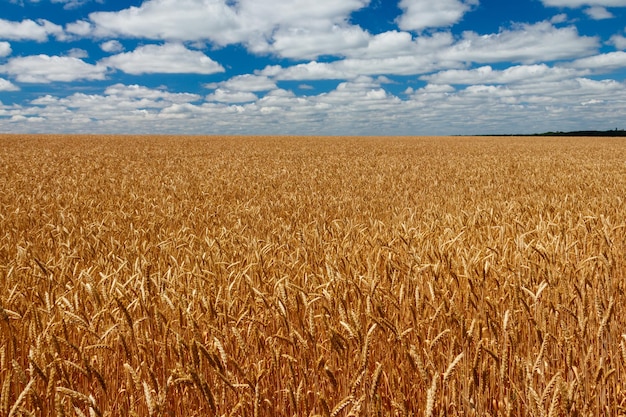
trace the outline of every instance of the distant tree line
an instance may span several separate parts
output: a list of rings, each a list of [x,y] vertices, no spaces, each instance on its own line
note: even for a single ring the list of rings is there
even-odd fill
[[[626,137],[626,131],[623,129],[616,129],[612,130],[600,131],[595,130],[583,131],[577,131],[563,132],[559,131],[553,132],[548,132],[531,135],[532,136],[586,136],[609,137]]]
[[[561,131],[553,131],[541,133],[529,134],[489,134],[483,135],[479,134],[470,136],[564,136],[573,137],[571,136],[588,137],[626,137],[626,130],[622,129],[616,129],[612,130],[600,131],[596,130],[574,131],[565,132]]]

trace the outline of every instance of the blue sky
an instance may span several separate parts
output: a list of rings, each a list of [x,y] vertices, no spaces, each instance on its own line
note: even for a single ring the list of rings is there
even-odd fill
[[[233,134],[410,135],[486,134],[626,128],[626,0],[155,0],[133,1],[79,0],[0,0],[0,132]]]

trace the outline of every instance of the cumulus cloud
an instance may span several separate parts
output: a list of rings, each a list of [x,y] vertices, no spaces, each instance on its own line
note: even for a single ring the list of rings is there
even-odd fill
[[[20,22],[11,21],[4,19],[0,19],[0,38],[20,41],[27,40],[31,40],[39,42],[43,42],[48,40],[49,36],[54,36],[60,39],[64,39],[64,32],[62,27],[44,19],[39,19],[36,21],[28,19]]]
[[[331,0],[319,0],[315,1],[305,0],[286,0],[279,2],[272,0],[240,0],[237,5],[241,18],[253,27],[267,30],[277,26],[286,26],[316,28],[314,27],[326,27],[328,22],[335,23],[343,22],[351,13],[364,7],[368,4],[370,0],[345,0],[341,1]]]
[[[188,49],[183,45],[179,43],[167,43],[162,45],[147,45],[138,47],[133,52],[122,53],[106,58],[101,61],[104,65],[115,68],[127,73],[136,75],[150,73],[186,73],[209,74],[223,72],[224,68],[219,64],[201,52]]]
[[[485,66],[469,70],[447,70],[435,74],[420,77],[420,79],[427,81],[434,84],[495,84],[532,83],[551,81],[556,81],[578,77],[586,74],[589,71],[578,70],[566,68],[550,67],[544,64],[538,64],[536,65],[527,65],[513,66],[503,70],[495,70],[490,66]]]
[[[588,55],[596,51],[599,45],[599,39],[596,37],[580,36],[576,28],[572,27],[557,28],[550,23],[545,21],[534,24],[519,24],[510,29],[503,29],[498,34],[480,35],[473,32],[465,32],[461,40],[443,53],[443,57],[453,60],[483,63],[508,61],[512,62],[531,63],[542,61],[554,61]]]
[[[239,91],[232,91],[220,88],[218,88],[211,94],[206,97],[206,101],[212,101],[228,103],[235,103],[254,102],[259,98],[255,94],[251,92]]]
[[[310,58],[325,54],[338,53],[367,43],[367,34],[360,27],[347,24],[350,13],[367,5],[370,0],[318,0],[313,2],[306,0],[287,0],[279,2],[272,0],[241,0],[236,3],[224,0],[147,0],[140,5],[114,12],[97,12],[89,14],[89,22],[83,21],[67,25],[67,32],[84,35],[88,33],[97,37],[123,37],[183,42],[197,42],[208,41],[219,46],[242,43],[255,53],[272,53],[291,58]]]
[[[403,10],[403,14],[398,18],[398,24],[401,29],[408,30],[422,30],[428,28],[446,27],[457,23],[473,6],[478,4],[478,0],[440,0],[436,1],[428,0],[400,0],[399,7]]]
[[[369,0],[319,0],[314,2],[303,0],[288,0],[277,3],[273,0],[240,0],[236,5],[222,0],[148,0],[140,5],[115,12],[97,12],[89,15],[89,22],[82,21],[66,26],[67,33],[105,37],[125,37],[182,42],[209,42],[219,46],[242,42],[253,53],[274,54],[284,58],[312,60],[324,55],[354,58],[388,58],[392,56],[416,53],[416,43],[421,42],[422,35],[415,39],[407,32],[394,31],[373,35],[358,26],[349,23],[350,14],[368,4]],[[485,46],[484,54],[493,47],[501,50],[513,43],[513,38],[520,37],[519,61],[534,61],[536,54],[532,50],[545,51],[557,60],[580,53],[580,48],[587,49],[595,40],[578,36],[574,28],[557,29],[548,22],[505,30],[492,36],[492,40],[471,33],[464,35],[465,41]],[[397,22],[401,29],[418,31],[429,27],[449,26],[459,21],[479,0],[441,0],[437,2],[426,0],[402,0],[399,5],[403,12]],[[460,44],[460,55],[466,46]],[[537,40],[542,41],[544,45],[537,44]]]
[[[414,92],[410,99],[421,109],[421,115],[428,116],[427,123],[439,123],[448,122],[452,130],[456,126],[462,133],[475,132],[511,133],[547,131],[553,129],[556,124],[566,130],[580,130],[605,126],[620,120],[621,115],[626,114],[626,107],[618,96],[626,91],[626,84],[610,80],[597,81],[583,78],[510,85],[472,85],[459,90],[451,90],[449,86],[444,86],[445,90],[440,92],[427,86]],[[600,106],[593,110],[587,107],[593,102]],[[526,120],[533,120],[532,128],[524,125]],[[607,108],[614,108],[615,114],[604,113]]]
[[[108,87],[104,90],[105,95],[119,98],[130,99],[146,99],[155,102],[162,101],[166,103],[182,103],[191,102],[199,100],[201,96],[197,94],[183,93],[172,93],[162,89],[153,89],[142,86],[136,84],[132,85],[127,85],[119,83]]]
[[[359,26],[347,24],[350,14],[368,4],[370,0],[347,0],[343,1],[329,0],[308,1],[304,0],[287,0],[279,2],[272,0],[241,0],[238,5],[238,20],[243,27],[247,28],[247,33],[241,33],[244,37],[243,42],[254,52],[271,52],[283,57],[309,59],[325,54],[344,54],[350,49],[366,45],[369,35]]]
[[[207,88],[215,89],[220,87],[226,90],[232,91],[259,92],[272,90],[276,88],[276,82],[266,76],[249,74],[243,74],[245,75],[236,76],[224,82],[207,84],[204,86]]]
[[[105,89],[104,94],[92,94],[76,93],[66,97],[43,96],[31,101],[31,107],[27,110],[30,114],[44,117],[52,125],[56,125],[58,130],[67,131],[68,127],[92,131],[97,131],[99,126],[115,130],[121,126],[126,130],[136,122],[155,120],[161,112],[174,106],[188,105],[201,99],[200,95],[184,93],[173,93],[160,89],[153,89],[137,85],[116,84]],[[154,125],[150,131],[158,130],[158,125]]]
[[[285,68],[278,66],[269,66],[259,72],[260,74],[274,77],[279,80],[313,80],[336,79],[344,79],[353,77],[356,74],[348,74],[337,67],[346,60],[333,63],[320,63],[315,61],[303,64],[299,64]]]
[[[189,41],[208,39],[223,45],[231,43],[251,41],[254,36],[267,36],[278,27],[296,27],[313,28],[320,25],[326,27],[329,21],[337,23],[342,21],[353,11],[365,5],[368,1],[360,0],[337,1],[333,0],[306,1],[302,0],[289,0],[278,2],[270,0],[240,0],[236,5],[224,0],[148,0],[138,7],[132,7],[116,12],[96,12],[89,16],[94,25],[94,34],[102,36],[118,35],[140,38]]]
[[[0,57],[4,57],[9,55],[12,53],[12,49],[10,43],[6,42],[0,42]]]
[[[19,89],[18,87],[13,84],[9,81],[3,78],[0,78],[0,91],[18,91]]]
[[[31,102],[29,106],[4,106],[4,119],[0,118],[0,127],[8,123],[7,117],[15,119],[11,130],[38,131],[79,131],[131,133],[135,132],[218,133],[351,134],[416,134],[519,133],[545,131],[554,128],[555,123],[564,130],[578,130],[596,126],[615,125],[626,117],[626,103],[622,100],[626,90],[626,83],[609,80],[594,80],[582,77],[562,79],[550,76],[550,71],[532,66],[515,66],[510,70],[493,71],[491,77],[482,77],[485,82],[506,78],[513,81],[507,84],[489,85],[481,82],[458,89],[449,84],[429,84],[416,90],[406,89],[404,100],[385,90],[381,79],[361,76],[338,84],[336,88],[326,93],[299,97],[289,91],[276,89],[253,101],[226,101],[226,95],[206,97],[214,101],[200,101],[201,97],[134,85],[114,84],[100,94],[75,93],[67,97],[43,96]],[[512,82],[525,78],[515,73],[532,73],[531,67],[543,75],[534,82]],[[28,118],[39,118],[47,122],[41,126],[26,122]],[[466,73],[475,79],[467,81],[481,81],[475,74]],[[251,92],[242,91],[251,99]],[[531,127],[526,120],[534,120]],[[214,100],[221,97],[224,101]]]
[[[591,18],[595,20],[600,20],[609,19],[614,17],[614,15],[605,8],[600,6],[594,6],[584,10],[585,14],[586,14]]]
[[[423,74],[443,69],[461,69],[473,63],[515,62],[526,64],[575,58],[593,54],[599,46],[599,38],[580,36],[574,27],[557,28],[548,22],[540,22],[536,24],[521,24],[509,29],[502,29],[499,33],[487,35],[479,35],[473,32],[465,32],[457,40],[448,32],[440,32],[430,36],[421,36],[414,39],[404,32],[390,32],[373,37],[368,46],[351,52],[348,58],[327,63],[314,61],[286,67],[270,66],[261,71],[260,74],[283,80],[349,79],[362,75],[408,75]],[[388,50],[395,50],[395,54],[390,54]]]
[[[123,51],[124,49],[123,45],[117,40],[108,40],[110,41],[101,42],[100,47],[104,52],[115,53]]]
[[[584,6],[593,6],[616,7],[626,7],[626,0],[541,0],[545,6],[560,7],[576,8]]]
[[[118,36],[145,39],[188,41],[206,39],[210,39],[221,44],[237,41],[237,32],[243,29],[238,21],[236,12],[222,0],[149,0],[144,2],[138,7],[133,6],[129,8],[113,12],[96,12],[89,15],[90,20],[93,24],[94,35],[107,37]]]
[[[25,123],[29,124],[34,123],[41,123],[45,121],[46,119],[42,117],[38,117],[32,116],[28,117],[23,115],[17,114],[18,115],[13,115],[9,120],[10,123]]]
[[[266,47],[258,46],[256,52],[271,52],[283,57],[298,59],[314,59],[321,55],[343,56],[349,55],[352,50],[367,46],[369,41],[370,35],[358,26],[334,25],[330,27],[321,29],[310,29],[296,28],[278,29],[273,35],[273,42]]]
[[[52,3],[60,3],[64,4],[64,9],[65,9],[69,10],[78,8],[85,4],[93,0],[52,0]],[[101,3],[105,0],[95,0]]]
[[[87,58],[89,55],[87,51],[83,49],[77,48],[72,48],[67,52],[67,56],[77,58]]]
[[[622,35],[614,35],[610,38],[609,43],[615,46],[615,48],[622,50],[626,49],[626,38]]]
[[[558,24],[566,22],[568,18],[567,14],[563,13],[561,13],[554,16],[550,19],[550,22],[553,24]]]
[[[357,58],[386,58],[395,57],[400,55],[413,54],[415,51],[416,45],[411,34],[407,32],[402,32],[393,30],[381,33],[370,37],[369,41],[365,47],[357,48],[350,50],[346,56]],[[429,38],[424,36],[419,38],[420,42]]]
[[[459,92],[459,94],[476,98],[483,97],[498,100],[505,98],[508,103],[526,104],[533,103],[550,103],[564,108],[568,105],[576,105],[591,99],[598,99],[614,101],[617,97],[616,92],[625,90],[625,85],[614,80],[594,80],[583,77],[558,81],[551,81],[507,86],[501,85],[485,85],[481,84],[469,86]]]
[[[41,54],[32,56],[11,58],[5,65],[0,66],[0,73],[5,73],[15,77],[16,81],[27,83],[48,83],[56,81],[65,82],[69,82],[83,80],[104,80],[107,67],[98,64],[96,65],[89,64],[78,58],[72,57],[49,56]]]
[[[569,66],[576,68],[590,69],[598,73],[604,73],[609,72],[626,67],[626,52],[620,51],[607,53],[576,60],[572,62]]]
[[[450,33],[440,32],[430,36],[420,36],[414,40],[409,33],[393,31],[374,36],[366,47],[351,51],[346,59],[330,62],[320,62],[314,61],[287,67],[269,66],[258,73],[281,80],[352,79],[360,75],[379,75],[384,74],[407,75],[420,74],[440,69],[442,65],[439,58],[440,54],[454,44],[454,39]],[[463,65],[458,62],[450,61],[445,64],[455,68]]]
[[[83,20],[84,21],[79,21],[67,24],[65,27],[66,32],[71,35],[74,35],[80,37],[85,37],[90,35],[94,27],[88,22]]]
[[[103,94],[92,94],[76,93],[66,97],[43,96],[31,101],[28,108],[13,107],[6,110],[7,115],[27,115],[45,118],[48,131],[53,128],[60,131],[88,130],[92,132],[104,131],[123,132],[166,132],[174,125],[179,132],[184,132],[188,129],[197,129],[197,125],[191,125],[184,120],[194,117],[203,118],[221,118],[236,111],[227,105],[204,103],[200,105],[195,103],[203,97],[198,95],[185,93],[172,93],[162,89],[154,89],[138,85],[126,85],[118,83],[107,88]],[[33,131],[32,127],[23,125],[23,130]],[[200,121],[203,128],[207,128],[205,122]],[[179,119],[182,124],[176,124]]]
[[[334,106],[338,105],[360,107],[370,107],[373,105],[382,105],[397,104],[399,99],[389,94],[381,87],[380,83],[373,78],[368,76],[359,76],[353,80],[340,83],[335,89],[328,93],[323,93],[313,99],[318,103],[322,103]]]

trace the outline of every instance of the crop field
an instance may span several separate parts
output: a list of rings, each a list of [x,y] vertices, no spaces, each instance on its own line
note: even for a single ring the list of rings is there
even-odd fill
[[[0,416],[428,416],[616,416],[626,412],[626,140],[606,138],[458,137],[454,138],[46,136],[0,135]]]

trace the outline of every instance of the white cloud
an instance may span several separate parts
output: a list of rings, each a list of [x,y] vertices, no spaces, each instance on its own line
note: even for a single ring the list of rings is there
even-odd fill
[[[167,43],[163,45],[149,45],[141,46],[131,52],[123,53],[105,58],[101,62],[109,67],[116,68],[130,74],[163,73],[186,73],[211,74],[225,71],[222,66],[201,52],[187,49],[185,46],[179,43]]]
[[[626,37],[625,37],[621,35],[614,35],[610,38],[609,43],[613,45],[618,49],[622,50],[626,49]]]
[[[430,36],[421,36],[413,40],[409,33],[392,31],[371,37],[369,44],[363,48],[350,51],[347,59],[340,60],[327,63],[313,61],[284,68],[277,66],[269,66],[258,73],[283,80],[352,79],[360,75],[373,75],[386,74],[407,75],[420,74],[433,71],[441,68],[443,64],[440,60],[439,55],[454,43],[454,39],[450,33],[440,32]],[[462,66],[462,63],[447,60],[446,65],[453,68]]]
[[[566,22],[568,18],[567,14],[563,13],[561,13],[554,16],[550,19],[550,22],[553,24],[558,24]]]
[[[270,51],[282,57],[300,59],[314,59],[321,55],[349,55],[352,50],[359,48],[366,47],[369,41],[370,35],[358,26],[334,25],[328,28],[318,29],[295,28],[281,29],[277,30],[273,35],[273,41],[264,52]],[[257,52],[262,52],[259,45]]]
[[[313,28],[318,27],[326,27],[328,22],[335,23],[343,22],[352,12],[360,9],[368,4],[370,0],[345,0],[341,1],[333,0],[285,0],[278,2],[274,0],[239,0],[238,9],[243,19],[253,27],[270,29],[278,25],[282,26],[303,27]]]
[[[319,0],[315,1],[303,0],[241,0],[235,3],[224,0],[147,0],[138,7],[132,7],[116,12],[96,12],[89,15],[90,22],[77,22],[67,26],[68,32],[84,35],[86,31],[97,37],[126,37],[184,42],[196,42],[209,41],[219,46],[242,42],[254,53],[273,53],[292,58],[309,58],[325,54],[341,53],[349,49],[366,44],[368,36],[360,27],[347,24],[351,12],[366,6],[369,0]]]
[[[505,29],[496,34],[484,35],[479,35],[473,32],[465,32],[461,40],[441,55],[450,60],[482,63],[501,62],[507,61],[512,62],[531,63],[543,61],[553,61],[583,56],[595,52],[599,45],[599,39],[595,37],[580,36],[575,27],[556,28],[548,22],[541,22],[534,24],[518,24],[511,30]]]
[[[93,0],[52,0],[52,3],[63,3],[64,5],[64,9],[70,10],[71,9],[75,9],[80,7],[85,4]],[[101,3],[105,0],[95,0]],[[30,0],[33,1],[37,1],[35,0]]]
[[[504,70],[495,70],[490,66],[485,66],[469,70],[447,70],[435,74],[420,77],[420,79],[436,84],[501,84],[524,83],[534,83],[550,81],[556,81],[578,77],[584,75],[584,71],[572,69],[555,67],[550,67],[544,64],[538,64],[536,65],[523,65],[510,67]]]
[[[28,117],[21,115],[17,114],[19,115],[14,115],[8,120],[12,123],[41,123],[45,121],[45,118],[39,117]]]
[[[151,89],[143,86],[116,84],[107,88],[102,95],[94,94],[75,93],[70,96],[61,98],[47,95],[31,101],[31,107],[20,112],[43,117],[48,121],[48,129],[56,124],[57,130],[66,131],[72,127],[79,130],[97,131],[100,126],[112,131],[129,131],[131,126],[143,128],[150,132],[159,131],[159,125],[141,126],[141,122],[153,120],[158,118],[159,113],[174,106],[188,105],[201,99],[200,95],[183,93],[173,93],[160,89]]]
[[[398,24],[401,29],[408,30],[422,30],[428,28],[446,27],[454,24],[461,20],[465,13],[471,10],[471,7],[478,4],[478,0],[439,0],[435,1],[429,0],[400,0],[399,7],[403,10],[403,14],[398,18]]]
[[[594,6],[584,10],[585,14],[586,14],[591,18],[595,20],[600,20],[609,19],[614,17],[614,15],[605,8],[600,6]]]
[[[401,55],[411,54],[415,53],[416,44],[413,39],[410,33],[397,31],[387,31],[371,37],[366,47],[358,48],[348,51],[347,56],[357,58],[389,58]],[[425,36],[418,38],[418,42],[428,39],[428,37]]]
[[[16,81],[27,83],[48,83],[56,81],[67,82],[82,80],[104,80],[107,67],[100,65],[91,65],[77,58],[71,57],[49,56],[44,54],[32,56],[22,57],[18,57],[10,59],[7,64],[0,66],[0,73],[5,73],[15,77]]]
[[[93,30],[93,26],[89,22],[85,21],[75,21],[77,22],[70,23],[65,26],[66,31],[68,34],[75,35],[81,37],[86,37],[91,34]]]
[[[405,90],[404,94],[414,94],[416,97],[433,96],[441,98],[451,93],[454,93],[456,90],[453,86],[444,84],[427,84],[427,85],[417,90],[410,87]]]
[[[594,6],[617,7],[626,7],[626,0],[541,0],[545,6],[560,7],[576,8],[584,6]]]
[[[620,51],[607,53],[576,60],[568,65],[574,68],[580,68],[593,70],[598,73],[609,72],[626,67],[626,52]]]
[[[206,97],[206,101],[212,101],[228,103],[235,103],[254,102],[259,98],[255,94],[251,92],[239,91],[232,91],[220,88],[218,88],[211,94]]]
[[[46,119],[46,131],[53,129],[60,131],[84,131],[97,132],[102,131],[125,132],[166,132],[173,122],[182,132],[197,128],[184,121],[195,115],[209,117],[220,116],[220,111],[227,113],[232,111],[223,105],[207,109],[192,103],[202,98],[197,94],[173,93],[160,89],[153,89],[137,85],[116,84],[107,88],[103,94],[89,94],[77,93],[67,97],[43,96],[31,102],[32,107],[8,109],[6,114],[38,116]],[[23,130],[32,132],[33,128],[24,125]],[[182,120],[181,124],[176,124],[178,120]]]
[[[89,55],[87,51],[79,48],[73,48],[68,51],[67,56],[77,58],[87,58]]]
[[[35,21],[29,19],[19,22],[11,21],[4,19],[0,19],[0,38],[12,40],[31,40],[39,42],[47,41],[49,36],[52,35],[60,39],[64,39],[64,33],[62,27],[44,19],[39,19]]]
[[[360,76],[351,81],[343,82],[338,85],[335,90],[328,93],[323,93],[313,99],[318,103],[322,103],[334,106],[356,107],[358,108],[378,106],[382,104],[386,105],[397,103],[399,99],[390,95],[381,87],[379,82],[368,76]]]
[[[221,0],[147,0],[138,7],[133,6],[124,10],[113,12],[96,12],[89,15],[90,20],[94,24],[94,35],[103,37],[118,36],[146,39],[188,41],[193,40],[210,39],[220,44],[225,44],[238,41],[237,32],[244,30],[238,21],[236,11]]]
[[[104,42],[100,44],[100,47],[104,52],[115,53],[123,51],[124,49],[123,45],[117,40],[110,40]]]
[[[515,103],[550,103],[565,108],[569,106],[579,104],[584,100],[597,99],[615,101],[620,91],[625,91],[626,85],[619,83],[614,80],[603,80],[599,81],[586,78],[577,78],[558,81],[552,81],[514,85],[471,85],[458,93],[462,95],[480,96],[495,99],[507,97],[511,103],[510,97],[515,97]]]
[[[12,52],[11,44],[8,42],[0,42],[0,57],[4,57],[10,55]]]
[[[359,75],[379,75],[383,74],[392,75],[410,75],[427,73],[441,68],[442,64],[435,55],[407,55],[389,58],[377,59],[347,59],[329,64],[341,73],[347,75],[342,78],[353,78]],[[454,68],[462,66],[457,62],[448,62],[445,66]]]
[[[367,5],[370,0],[346,0],[342,1],[330,0],[286,0],[278,2],[271,0],[241,0],[238,5],[238,18],[241,25],[248,29],[243,41],[254,52],[272,52],[283,57],[309,59],[322,55],[345,54],[351,49],[366,45],[369,35],[362,28],[347,23],[351,13]]]
[[[161,100],[170,103],[180,103],[191,102],[199,100],[201,96],[196,94],[182,93],[171,93],[161,89],[152,89],[138,85],[126,85],[119,83],[106,88],[104,93],[109,96],[128,99],[147,99],[155,102]]]
[[[236,76],[226,81],[219,83],[206,84],[205,87],[214,89],[220,87],[226,90],[233,91],[256,92],[268,91],[276,88],[276,83],[268,77],[260,75],[244,74],[245,75]]]
[[[579,36],[574,27],[557,28],[547,22],[541,22],[533,25],[527,24],[518,25],[511,29],[502,29],[499,33],[488,35],[479,35],[473,32],[464,32],[459,39],[455,39],[450,32],[439,32],[431,36],[420,36],[414,39],[404,32],[389,32],[372,37],[367,47],[351,51],[348,58],[327,63],[313,61],[284,68],[271,65],[258,73],[281,80],[349,79],[362,75],[406,75],[423,74],[443,69],[461,69],[472,63],[517,62],[527,64],[544,61],[555,61],[589,55],[597,51],[599,40],[591,37]]]
[[[315,61],[304,64],[300,64],[284,68],[277,66],[270,66],[259,72],[260,74],[268,76],[273,76],[280,80],[311,80],[334,79],[343,79],[355,77],[355,74],[351,74],[344,72],[337,68],[338,63],[320,63]]]
[[[9,81],[3,78],[0,78],[0,91],[19,91],[19,88],[13,84]]]
[[[388,31],[371,37],[366,47],[350,50],[347,54],[348,58],[367,60],[390,60],[411,58],[408,60],[415,60],[416,56],[435,60],[438,53],[443,50],[450,47],[454,42],[454,38],[450,32],[438,32],[429,36],[424,35],[414,38],[409,32]]]
[[[555,81],[509,85],[473,85],[454,92],[446,84],[444,92],[431,91],[430,85],[413,93],[411,100],[421,110],[420,114],[427,124],[442,125],[446,122],[450,129],[469,134],[476,132],[507,133],[527,133],[554,130],[580,130],[594,128],[602,129],[607,125],[619,124],[619,120],[626,115],[626,106],[620,97],[626,90],[626,84],[609,80],[597,81],[583,78]],[[595,102],[596,108],[591,110],[588,105]],[[605,112],[611,107],[615,113],[611,114]],[[527,120],[533,120],[532,125],[528,125]]]
[[[250,41],[254,36],[269,36],[277,27],[286,28],[292,27],[307,28],[328,28],[330,23],[343,23],[351,12],[360,8],[367,4],[369,0],[347,0],[343,1],[327,0],[310,1],[306,0],[286,0],[279,2],[271,0],[240,0],[236,4],[223,0],[148,0],[138,7],[132,7],[116,12],[98,12],[90,14],[90,19],[95,26],[94,33],[100,36],[109,36],[116,35],[140,38],[188,41],[209,39],[223,45],[230,43]]]
[[[404,92],[410,96],[402,100],[384,89],[380,80],[370,77],[356,77],[351,81],[343,82],[328,93],[299,97],[289,91],[278,89],[271,91],[261,98],[248,102],[198,102],[198,96],[173,93],[158,89],[118,84],[110,87],[102,94],[73,94],[67,97],[43,96],[26,106],[6,106],[1,110],[0,128],[8,128],[9,119],[13,118],[12,131],[77,131],[135,133],[202,133],[233,134],[241,133],[270,134],[411,134],[531,133],[552,130],[578,130],[620,125],[626,117],[626,104],[623,99],[626,92],[626,84],[611,80],[593,80],[584,78],[556,79],[540,78],[533,82],[492,85],[479,84],[458,90],[448,84],[429,84],[422,88]],[[27,123],[30,118],[45,120],[44,124]]]

